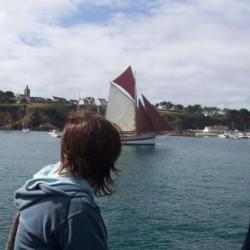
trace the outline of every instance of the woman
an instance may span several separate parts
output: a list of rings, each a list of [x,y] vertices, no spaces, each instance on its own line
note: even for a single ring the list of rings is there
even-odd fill
[[[249,250],[250,248],[250,225],[249,223],[248,231],[246,236],[242,247],[241,250]]]
[[[112,194],[112,189],[113,181],[110,173],[118,170],[113,166],[121,151],[121,143],[119,134],[116,128],[102,116],[89,112],[76,112],[69,117],[66,123],[62,134],[61,143],[61,162],[56,164],[47,166],[34,175],[34,178],[26,182],[26,184],[17,191],[15,197],[15,203],[20,213],[19,225],[17,229],[14,250],[25,249],[68,249],[72,250],[81,249],[108,249],[107,244],[107,236],[105,226],[99,209],[94,200],[94,195],[108,195]]]

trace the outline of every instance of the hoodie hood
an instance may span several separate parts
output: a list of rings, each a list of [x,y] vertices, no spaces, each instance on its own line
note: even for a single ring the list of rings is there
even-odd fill
[[[94,199],[94,189],[89,185],[87,181],[82,178],[70,176],[64,173],[58,174],[57,170],[58,170],[60,166],[60,162],[49,165],[45,167],[36,173],[33,178],[28,180],[21,188],[16,191],[15,198],[14,202],[16,206],[20,211],[30,206],[46,196],[57,196],[80,197],[87,197],[92,200],[91,204]]]

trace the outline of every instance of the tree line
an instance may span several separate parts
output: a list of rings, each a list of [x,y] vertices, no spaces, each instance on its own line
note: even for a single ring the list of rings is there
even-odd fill
[[[217,115],[222,112],[222,110],[216,107],[203,107],[200,105],[199,104],[184,106],[180,104],[176,104],[176,105],[170,102],[162,101],[164,102],[157,103],[155,104],[156,108],[161,108],[173,111],[180,112],[184,112],[191,113],[199,115],[203,114],[207,114],[208,116]]]
[[[204,107],[198,104],[192,105],[184,106],[180,104],[174,104],[168,101],[163,101],[155,104],[156,108],[161,108],[170,111],[167,115],[169,120],[173,122],[173,126],[182,129],[202,129],[206,126],[219,125],[226,125],[232,130],[237,130],[245,131],[250,129],[250,110],[243,108],[238,110],[234,109],[221,109],[217,107]],[[16,103],[16,97],[12,91],[0,91],[0,103]],[[89,104],[93,104],[94,97],[88,97]],[[100,108],[103,114],[105,111],[105,107]],[[93,111],[97,108],[93,106]]]
[[[0,89],[0,103],[14,103],[15,101],[15,96],[13,92],[11,91],[1,91]]]
[[[221,109],[217,107],[203,107],[199,104],[184,106],[180,104],[176,105],[170,102],[165,101],[155,104],[156,108],[162,108],[170,111],[179,113],[183,114],[183,118],[181,122],[182,124],[182,128],[201,128],[206,124],[207,126],[212,125],[226,125],[232,130],[237,130],[245,131],[250,129],[250,110],[243,108],[238,110],[225,108],[226,109]]]

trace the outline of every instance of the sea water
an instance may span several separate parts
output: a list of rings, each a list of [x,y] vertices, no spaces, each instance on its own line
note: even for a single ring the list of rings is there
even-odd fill
[[[122,153],[117,165],[121,171],[117,177],[116,191],[112,197],[98,198],[97,201],[101,208],[108,232],[109,247],[114,250],[151,249],[191,250],[195,249],[212,250],[224,249],[231,250],[240,249],[246,233],[250,216],[250,140],[237,140],[210,138],[173,137],[164,136],[159,138],[155,146],[123,146]],[[13,193],[35,172],[47,164],[57,162],[60,158],[60,139],[50,137],[46,132],[32,132],[28,134],[13,132],[0,132],[0,180],[1,188],[0,211],[0,239],[2,250],[15,210],[13,203]]]

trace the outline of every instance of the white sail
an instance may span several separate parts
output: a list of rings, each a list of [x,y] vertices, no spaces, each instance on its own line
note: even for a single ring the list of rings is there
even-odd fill
[[[110,87],[110,91],[108,100],[108,104],[106,112],[106,118],[113,123],[117,124],[121,129],[123,131],[135,131],[135,101],[133,100],[124,93],[117,87],[113,84],[111,82]]]

